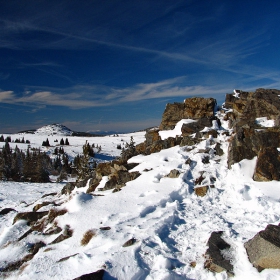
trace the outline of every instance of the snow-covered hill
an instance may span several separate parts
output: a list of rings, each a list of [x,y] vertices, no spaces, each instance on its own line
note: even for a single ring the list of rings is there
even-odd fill
[[[223,238],[232,247],[224,252],[225,257],[230,260],[234,268],[234,279],[280,279],[280,270],[268,268],[259,273],[248,260],[244,244],[268,224],[278,224],[280,220],[280,181],[256,182],[252,178],[256,163],[256,158],[233,164],[232,168],[228,170],[228,146],[232,131],[220,112],[217,116],[222,126],[212,126],[218,132],[215,139],[211,136],[195,145],[181,147],[177,146],[147,155],[139,155],[129,159],[129,163],[139,163],[129,172],[138,171],[141,175],[136,179],[129,182],[119,192],[99,191],[109,179],[107,175],[103,177],[97,189],[92,193],[86,193],[88,186],[76,189],[69,195],[61,195],[60,191],[64,184],[34,184],[6,182],[0,183],[0,209],[9,207],[19,212],[32,211],[36,205],[41,205],[39,212],[51,210],[62,213],[51,222],[47,220],[42,220],[43,234],[39,229],[29,232],[30,227],[24,219],[13,222],[16,213],[12,211],[0,217],[0,269],[5,268],[9,264],[19,265],[20,269],[2,272],[1,276],[6,279],[28,280],[33,279],[73,279],[81,275],[105,269],[104,279],[173,279],[228,279],[226,272],[214,273],[204,269],[207,241],[213,231],[223,231]],[[103,155],[117,155],[120,151],[115,146],[124,141],[128,142],[132,135],[138,144],[144,140],[144,132],[115,137],[89,138],[93,142],[102,144]],[[85,138],[70,137],[69,153],[84,144]],[[31,259],[22,264],[19,262],[33,250],[35,244],[43,245]],[[180,131],[176,125],[174,130],[160,131],[163,138],[176,136]],[[211,184],[205,196],[198,196],[195,192],[196,187]],[[47,234],[58,227],[68,238],[60,242],[54,242],[61,233]],[[38,145],[44,136],[34,135],[29,139]],[[213,153],[216,143],[220,143],[223,155]],[[179,176],[168,176],[173,169],[178,170]],[[126,247],[122,246],[129,240],[132,246]],[[50,136],[50,142],[54,141],[55,136]],[[55,195],[43,196],[54,191]],[[191,123],[187,119],[180,123]],[[195,181],[201,177],[200,185]]]
[[[40,135],[53,135],[66,136],[70,136],[74,133],[70,129],[65,126],[61,124],[50,124],[52,125],[47,125],[40,128],[34,131],[36,132],[33,133]]]

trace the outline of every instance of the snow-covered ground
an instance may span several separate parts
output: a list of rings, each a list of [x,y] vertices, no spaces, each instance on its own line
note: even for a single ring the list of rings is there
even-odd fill
[[[217,157],[211,150],[215,145],[210,138],[203,141],[193,148],[176,146],[147,156],[141,155],[132,158],[128,161],[140,164],[130,171],[138,171],[142,174],[136,180],[129,182],[120,192],[104,191],[95,191],[96,196],[86,193],[86,188],[75,189],[71,195],[59,195],[62,184],[33,184],[8,182],[0,183],[0,209],[10,207],[20,212],[32,210],[38,202],[54,200],[58,209],[67,209],[67,213],[56,218],[57,223],[62,229],[68,224],[73,231],[73,236],[57,244],[50,244],[58,235],[44,236],[35,231],[19,242],[14,242],[29,228],[24,221],[17,221],[13,226],[12,222],[15,212],[0,216],[0,267],[20,259],[27,254],[29,244],[42,241],[49,245],[40,250],[21,270],[7,274],[5,279],[18,279],[22,280],[37,279],[71,279],[104,268],[106,271],[104,279],[157,279],[228,279],[225,272],[215,274],[204,269],[204,255],[207,249],[207,241],[212,231],[224,231],[223,238],[232,246],[227,254],[234,267],[235,279],[280,279],[280,270],[263,270],[260,274],[249,262],[243,244],[270,223],[277,225],[280,221],[280,182],[256,182],[252,180],[256,159],[243,161],[233,166],[230,171],[227,167],[227,157],[228,137],[220,133],[215,142],[220,142],[225,154]],[[109,158],[118,155],[120,150],[116,149],[117,144],[130,141],[132,135],[137,143],[144,140],[144,132],[116,137],[88,138],[88,141],[102,146],[102,153]],[[205,178],[202,184],[210,184],[211,178],[216,178],[215,188],[210,188],[205,197],[198,197],[194,192],[194,181],[200,176],[202,171]],[[77,153],[85,142],[85,138],[68,137],[70,144],[67,148]],[[33,145],[41,143],[47,137],[36,135],[24,135],[25,139],[30,139]],[[87,245],[82,246],[81,241],[88,230],[92,230],[96,233]],[[179,178],[170,178],[166,177],[173,168],[180,172]],[[134,237],[135,244],[129,247],[122,247],[123,243]],[[210,157],[209,163],[202,164],[202,158],[206,155]],[[57,192],[57,195],[42,198],[43,194]],[[99,187],[103,187],[108,178],[104,177]],[[209,154],[200,153],[205,148],[210,148]],[[40,211],[47,210],[54,206],[43,206]],[[50,143],[58,137],[48,136]],[[166,136],[172,136],[172,132],[165,132]],[[101,227],[111,227],[102,231]],[[227,127],[225,122],[222,129]],[[173,133],[178,134],[176,128]]]
[[[45,128],[45,134],[43,134],[42,128],[38,130],[40,133],[30,134],[26,133],[10,134],[3,134],[4,139],[9,136],[11,137],[12,141],[9,145],[13,149],[17,146],[21,151],[26,151],[29,146],[33,148],[40,148],[41,151],[45,152],[53,158],[53,153],[56,147],[63,147],[64,152],[68,154],[70,160],[73,160],[74,157],[79,154],[82,154],[82,147],[87,141],[90,145],[101,146],[101,152],[95,155],[95,159],[97,162],[109,160],[113,159],[121,154],[121,149],[117,149],[117,145],[121,145],[121,148],[125,146],[126,143],[130,143],[131,135],[136,144],[143,142],[145,139],[145,131],[127,134],[118,134],[101,137],[81,137],[65,135],[49,133],[49,127],[47,126],[43,128]],[[23,137],[25,141],[29,140],[31,144],[19,143],[13,142],[17,139],[21,140]],[[70,145],[66,145],[60,146],[60,139],[66,140],[67,137]],[[43,147],[42,143],[48,139],[51,147]],[[0,149],[5,144],[0,142]]]

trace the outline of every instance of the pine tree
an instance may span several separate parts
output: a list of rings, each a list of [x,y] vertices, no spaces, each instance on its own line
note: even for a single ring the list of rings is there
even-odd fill
[[[94,154],[92,148],[87,141],[86,142],[83,146],[83,154],[80,158],[79,163],[77,167],[78,180],[82,180],[90,176],[91,173],[93,168],[90,163],[91,155]]]
[[[66,138],[65,143],[65,145],[70,145],[68,139],[69,138]]]
[[[60,145],[64,145],[64,142],[63,137],[60,141]]]
[[[130,143],[126,143],[125,148],[122,148],[121,157],[125,161],[134,156],[137,155],[135,144],[135,142],[132,136],[131,135]]]

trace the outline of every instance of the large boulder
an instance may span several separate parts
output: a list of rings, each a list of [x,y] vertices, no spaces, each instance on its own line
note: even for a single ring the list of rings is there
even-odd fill
[[[164,112],[162,117],[162,121],[159,128],[161,130],[169,130],[174,128],[177,123],[182,119],[191,119],[210,118],[214,117],[214,112],[216,104],[216,100],[212,98],[205,98],[196,97],[192,98],[189,98],[184,101],[184,103],[180,103],[168,104],[167,105]]]
[[[269,224],[264,230],[258,233],[250,240],[244,244],[248,255],[249,260],[253,265],[255,267],[260,271],[264,269],[269,268],[280,269],[280,226],[274,225]]]

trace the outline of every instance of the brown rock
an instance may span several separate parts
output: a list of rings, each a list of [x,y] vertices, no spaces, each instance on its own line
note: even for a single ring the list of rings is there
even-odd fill
[[[212,98],[207,98],[196,97],[192,98],[189,98],[185,100],[184,105],[184,109],[183,118],[185,119],[189,118],[192,119],[209,118],[214,117],[214,111],[216,104],[216,100]]]
[[[174,128],[177,122],[183,119],[184,105],[184,103],[179,103],[169,104],[169,102],[166,106],[165,110],[162,117],[162,121],[159,128],[161,130],[170,130]]]
[[[57,238],[53,240],[50,244],[55,244],[61,242],[66,239],[70,238],[72,236],[73,232],[73,231],[70,227],[69,225],[66,225],[64,229],[62,234],[60,234]]]
[[[49,211],[44,211],[40,212],[26,212],[18,213],[15,217],[13,221],[13,224],[17,221],[22,219],[27,221],[29,225],[32,225],[40,219],[48,214]]]
[[[276,148],[280,146],[280,129],[278,128],[255,129],[251,127],[238,127],[236,133],[229,144],[228,163],[229,169],[232,164],[236,163],[244,159],[252,159],[257,156],[260,150],[267,148]]]
[[[196,195],[202,197],[204,197],[206,195],[209,188],[209,186],[199,186],[200,187],[196,187],[194,190]]]
[[[164,112],[162,117],[162,121],[159,128],[161,130],[169,130],[174,128],[177,123],[182,119],[191,119],[210,118],[214,117],[214,111],[216,104],[216,100],[212,98],[205,98],[195,97],[186,99],[184,103],[180,103],[168,104],[167,105]]]
[[[116,188],[119,189],[124,186],[128,182],[134,180],[141,175],[140,174],[138,171],[132,172],[131,172],[120,170],[110,175],[110,179],[107,181],[103,189],[101,190],[108,190]]]
[[[266,147],[264,148],[263,148],[259,151],[258,156],[257,162],[253,178],[256,181],[263,181],[280,180],[280,155],[276,147]]]
[[[132,238],[130,239],[123,244],[122,247],[128,247],[133,245],[138,241],[134,238]]]
[[[172,170],[171,170],[169,174],[168,173],[167,177],[172,178],[177,178],[181,175],[180,174],[179,170],[175,169],[174,169]]]
[[[212,232],[207,244],[209,247],[205,253],[206,259],[204,266],[206,268],[213,272],[219,273],[223,271],[227,272],[228,276],[232,276],[234,275],[233,271],[233,267],[229,260],[225,259],[222,253],[223,250],[226,250],[230,248],[230,245],[226,242],[221,237],[223,233],[222,231],[217,231],[219,232]]]

